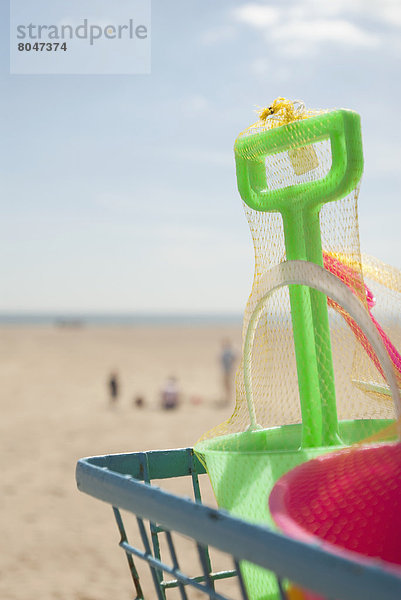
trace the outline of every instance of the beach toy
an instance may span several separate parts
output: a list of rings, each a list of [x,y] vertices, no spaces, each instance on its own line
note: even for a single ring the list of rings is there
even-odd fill
[[[359,117],[351,111],[306,111],[303,105],[277,99],[267,111],[262,111],[260,121],[240,134],[235,144],[238,183],[255,246],[255,273],[252,291],[245,311],[242,360],[236,376],[236,406],[230,419],[205,434],[194,448],[208,472],[219,506],[242,518],[253,522],[274,525],[267,507],[267,498],[276,480],[295,466],[342,445],[350,445],[374,434],[394,419],[393,405],[372,403],[353,385],[351,376],[356,339],[344,316],[361,325],[348,308],[347,295],[357,302],[364,315],[362,330],[371,345],[372,334],[383,358],[383,341],[368,314],[366,299],[360,300],[352,289],[364,289],[359,247],[357,216],[358,187],[363,165]],[[276,583],[262,570],[243,564],[242,569],[250,599],[279,598]],[[341,257],[342,263],[354,266],[346,284],[323,268],[323,253]],[[322,291],[322,281],[331,284]],[[384,348],[387,365],[392,364]],[[336,295],[336,285],[343,290]]]
[[[270,510],[274,520],[283,532],[294,539],[319,545],[324,550],[358,562],[362,567],[371,564],[393,572],[401,576],[401,555],[400,548],[401,526],[401,443],[351,448],[316,458],[297,467],[285,475],[275,484],[269,499]],[[305,590],[298,590],[299,597],[308,600],[324,600],[319,596]],[[295,598],[297,588],[293,587],[292,592]]]
[[[252,133],[238,138],[236,142],[236,155],[238,186],[242,198],[250,207],[263,212],[279,212],[282,216],[287,260],[307,260],[323,266],[323,258],[320,231],[319,214],[323,205],[347,195],[356,187],[362,174],[363,162],[359,115],[351,111],[339,110],[306,119],[297,119],[286,126],[272,129],[269,133]],[[290,290],[290,299],[300,399],[304,427],[302,444],[308,447],[335,444],[339,442],[331,348],[326,299],[321,294],[293,286]],[[302,155],[308,147],[325,138],[330,138],[332,163],[329,173],[323,178],[271,190],[268,185],[265,161],[267,156],[290,150],[298,150],[297,165],[304,160]],[[309,325],[312,316],[313,330]]]

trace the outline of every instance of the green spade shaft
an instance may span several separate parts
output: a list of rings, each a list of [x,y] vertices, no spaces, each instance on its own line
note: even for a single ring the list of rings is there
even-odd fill
[[[309,292],[311,300],[317,364],[319,365],[319,381],[322,415],[322,444],[327,446],[336,445],[341,442],[338,431],[338,422],[336,402],[335,381],[333,367],[329,322],[326,296],[317,290],[310,288]],[[308,244],[307,258],[311,262],[324,266],[321,239],[319,213],[309,214],[303,222],[308,224],[309,238],[313,243]]]
[[[302,447],[311,447],[325,445],[338,445],[339,441],[334,375],[326,297],[316,290],[298,286],[290,286],[290,299],[299,391],[303,420]],[[323,266],[319,217],[300,209],[282,214],[287,260],[307,260]],[[300,230],[304,232],[303,236],[298,235]]]
[[[358,185],[363,169],[363,158],[359,114],[346,110],[336,110],[280,127],[239,136],[235,144],[238,188],[245,203],[255,210],[281,213],[283,220],[286,254],[287,260],[307,260],[323,266],[319,213],[324,204],[344,197]],[[329,324],[326,297],[319,292],[299,286],[290,286],[290,297],[298,380],[303,426],[302,446],[331,445],[339,442],[338,426]],[[267,186],[265,161],[267,156],[306,146],[325,139],[330,139],[332,163],[329,172],[320,179],[272,190]]]
[[[289,287],[290,302],[299,392],[303,425],[301,447],[314,447],[322,445],[322,417],[317,350],[313,327],[313,309],[309,289],[302,286],[294,285]],[[303,218],[302,209],[297,212],[293,211],[289,216],[283,214],[283,223],[286,252],[287,260],[307,260],[307,254],[304,237],[299,235],[299,230],[303,228]]]

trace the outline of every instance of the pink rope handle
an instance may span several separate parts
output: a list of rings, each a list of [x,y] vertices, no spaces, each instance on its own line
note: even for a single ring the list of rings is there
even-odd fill
[[[397,379],[401,382],[401,356],[383,329],[372,314],[370,309],[374,307],[376,301],[372,292],[364,283],[361,277],[357,271],[348,265],[326,253],[323,253],[324,267],[329,271],[341,279],[353,293],[361,299],[366,300],[370,317],[377,330],[381,337],[392,362],[396,370]],[[371,346],[364,333],[351,317],[337,304],[328,298],[328,304],[337,310],[344,317],[357,339],[361,344],[380,373],[384,376],[382,369],[374,351]]]

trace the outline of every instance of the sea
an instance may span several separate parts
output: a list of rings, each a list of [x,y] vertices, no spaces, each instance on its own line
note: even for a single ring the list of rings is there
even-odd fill
[[[0,313],[0,326],[37,326],[76,327],[127,326],[198,326],[223,325],[241,325],[243,318],[243,314],[237,313],[210,313],[204,314],[176,313],[170,314],[154,313],[65,313],[61,312],[48,312]]]

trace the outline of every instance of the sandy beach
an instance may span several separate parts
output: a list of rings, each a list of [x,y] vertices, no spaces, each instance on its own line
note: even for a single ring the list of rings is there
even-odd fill
[[[30,597],[45,600],[103,600],[133,598],[133,589],[123,553],[117,546],[119,539],[110,507],[77,491],[74,472],[77,459],[88,455],[190,446],[206,431],[230,415],[233,407],[221,407],[221,377],[218,361],[222,338],[229,337],[239,351],[241,344],[241,326],[222,326],[104,327],[60,328],[54,327],[4,327],[0,330],[1,412],[1,485],[3,509],[1,515],[0,599],[5,600],[25,600]],[[182,404],[178,410],[167,412],[159,410],[159,392],[164,379],[172,373],[178,378],[182,392]],[[106,383],[109,371],[118,368],[121,382],[121,396],[115,409],[110,409]],[[146,400],[144,409],[133,408],[132,399],[139,394]]]
[[[222,376],[219,360],[223,339],[230,339],[239,356],[241,347],[241,325],[198,325],[192,327],[172,324],[160,326],[81,327],[61,326],[3,326],[0,331],[1,414],[1,493],[3,509],[1,513],[0,596],[1,600],[103,600],[133,598],[134,591],[123,552],[118,547],[119,537],[110,506],[78,492],[75,481],[75,467],[78,459],[87,456],[193,446],[201,435],[230,416],[234,406],[222,404]],[[177,377],[181,392],[181,402],[178,410],[166,411],[160,410],[160,389],[168,376]],[[110,372],[118,369],[121,392],[115,405],[111,406],[107,384]],[[163,487],[180,495],[191,495],[186,482],[181,480],[163,480]],[[150,598],[155,596],[146,567],[140,574]],[[206,503],[215,504],[206,475],[204,482]],[[183,570],[193,554],[185,553],[185,541],[178,543],[184,551]],[[144,397],[144,407],[138,408],[133,400],[138,396]],[[349,390],[355,402],[358,397],[355,388]],[[368,400],[363,396],[361,407],[368,408]],[[375,411],[387,410],[385,405],[378,405]]]

